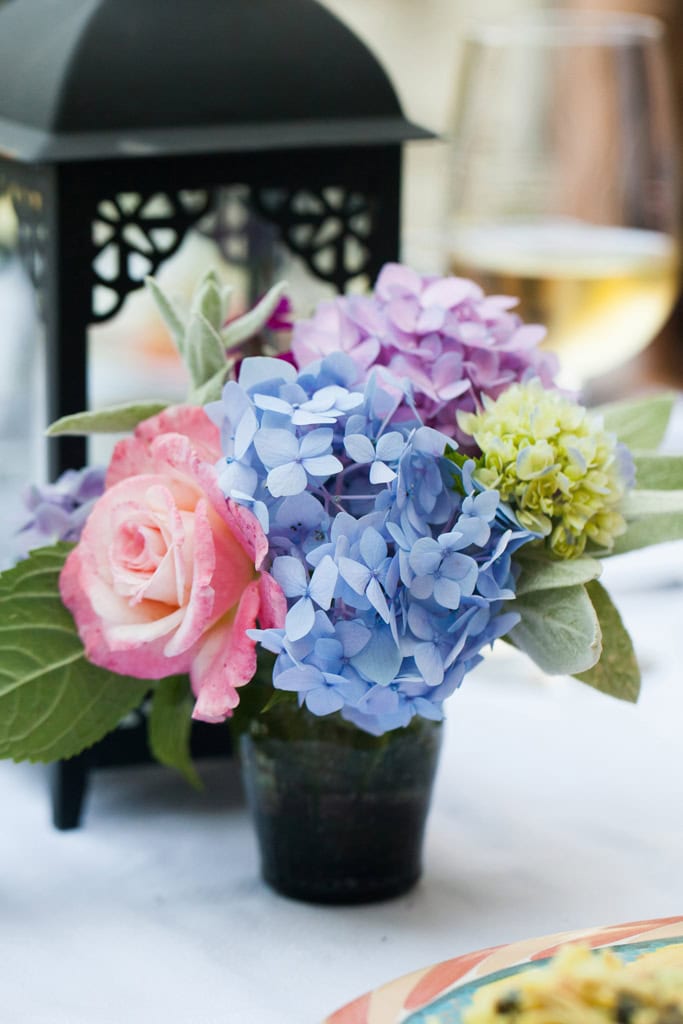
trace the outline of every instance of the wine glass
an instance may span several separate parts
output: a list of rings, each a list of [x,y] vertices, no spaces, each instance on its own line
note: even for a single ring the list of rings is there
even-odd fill
[[[488,292],[519,296],[522,317],[548,326],[547,346],[561,354],[561,383],[577,388],[632,358],[651,341],[670,313],[678,288],[678,190],[674,120],[661,23],[648,16],[606,13],[548,11],[471,29],[465,40],[453,139],[448,227],[449,262],[454,273],[476,279]]]

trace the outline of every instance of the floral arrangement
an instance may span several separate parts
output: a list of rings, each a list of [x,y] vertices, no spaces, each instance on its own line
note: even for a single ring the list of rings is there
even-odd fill
[[[424,278],[405,266],[386,265],[370,295],[341,297],[320,305],[311,319],[295,322],[286,356],[240,358],[240,346],[270,323],[283,327],[283,286],[276,287],[247,315],[229,320],[230,295],[211,273],[202,280],[189,311],[180,310],[151,280],[149,286],[189,371],[190,393],[184,406],[142,402],[68,417],[50,427],[50,433],[129,432],[115,447],[107,471],[71,471],[50,487],[30,489],[28,522],[17,540],[22,559],[0,578],[0,756],[46,760],[71,756],[109,732],[129,710],[151,695],[150,742],[157,757],[195,779],[188,751],[190,717],[218,723],[233,715],[266,650],[272,695],[297,700],[303,715],[341,715],[369,734],[407,726],[414,716],[441,720],[445,703],[495,640],[505,639],[527,653],[546,672],[571,675],[614,696],[635,701],[641,680],[630,640],[599,578],[603,557],[683,535],[683,459],[654,453],[666,429],[672,400],[664,395],[589,411],[554,386],[555,358],[539,348],[543,329],[521,323],[509,298],[487,297],[472,282],[456,278]]]

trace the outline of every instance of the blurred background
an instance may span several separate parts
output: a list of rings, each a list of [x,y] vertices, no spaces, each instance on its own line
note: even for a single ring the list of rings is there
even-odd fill
[[[683,135],[683,7],[678,0],[567,0],[562,4],[533,0],[326,0],[324,4],[370,46],[390,75],[408,117],[438,134],[435,140],[405,146],[401,258],[425,273],[457,272],[477,278],[487,290],[521,296],[521,315],[550,325],[550,341],[566,361],[566,383],[592,402],[659,387],[681,387],[683,380],[683,306],[680,301],[678,245],[682,193],[677,166]],[[9,530],[20,518],[17,496],[32,466],[41,475],[42,357],[30,287],[16,257],[16,224],[9,201],[0,199],[0,460]],[[135,360],[135,388],[140,395],[181,398],[185,383],[175,355],[144,290],[129,295],[120,313],[90,331],[89,402],[94,407],[131,398],[131,359]],[[213,240],[200,230],[190,232],[177,254],[161,267],[161,284],[177,294],[188,295],[201,272],[216,261]],[[595,30],[589,39],[572,39],[566,28],[551,27],[535,41],[528,19],[544,13],[583,14]],[[332,288],[306,279],[294,261],[282,269],[297,297],[296,314],[303,315]],[[616,32],[601,29],[601,13],[656,16],[665,28],[661,41],[653,24],[624,21]],[[480,28],[504,19],[517,35],[488,36]],[[240,229],[240,196],[227,205],[229,228]],[[90,461],[105,461],[111,443],[107,441],[91,446]],[[220,272],[240,290],[240,267],[224,266]],[[106,246],[101,261],[106,277]]]

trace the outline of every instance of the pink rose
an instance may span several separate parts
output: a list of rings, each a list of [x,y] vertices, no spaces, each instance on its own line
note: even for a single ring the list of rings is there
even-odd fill
[[[237,688],[249,682],[256,669],[255,644],[245,633],[259,621],[262,627],[283,626],[287,602],[273,578],[260,570],[268,550],[267,539],[253,513],[222,496],[213,464],[220,458],[218,430],[200,408],[182,406],[169,409],[139,425],[133,436],[117,444],[107,473],[106,490],[92,510],[78,544],[67,559],[60,580],[62,600],[73,614],[89,660],[114,672],[151,679],[189,672],[196,699],[193,717],[212,722],[225,720],[239,701]]]

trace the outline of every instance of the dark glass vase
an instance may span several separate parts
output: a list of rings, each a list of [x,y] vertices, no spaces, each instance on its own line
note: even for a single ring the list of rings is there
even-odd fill
[[[317,718],[298,706],[280,705],[251,720],[240,736],[239,747],[245,790],[259,840],[263,878],[277,891],[292,898],[313,902],[344,904],[370,902],[398,896],[411,888],[421,875],[423,837],[441,741],[441,724],[415,718],[409,727],[374,738],[336,716]]]

